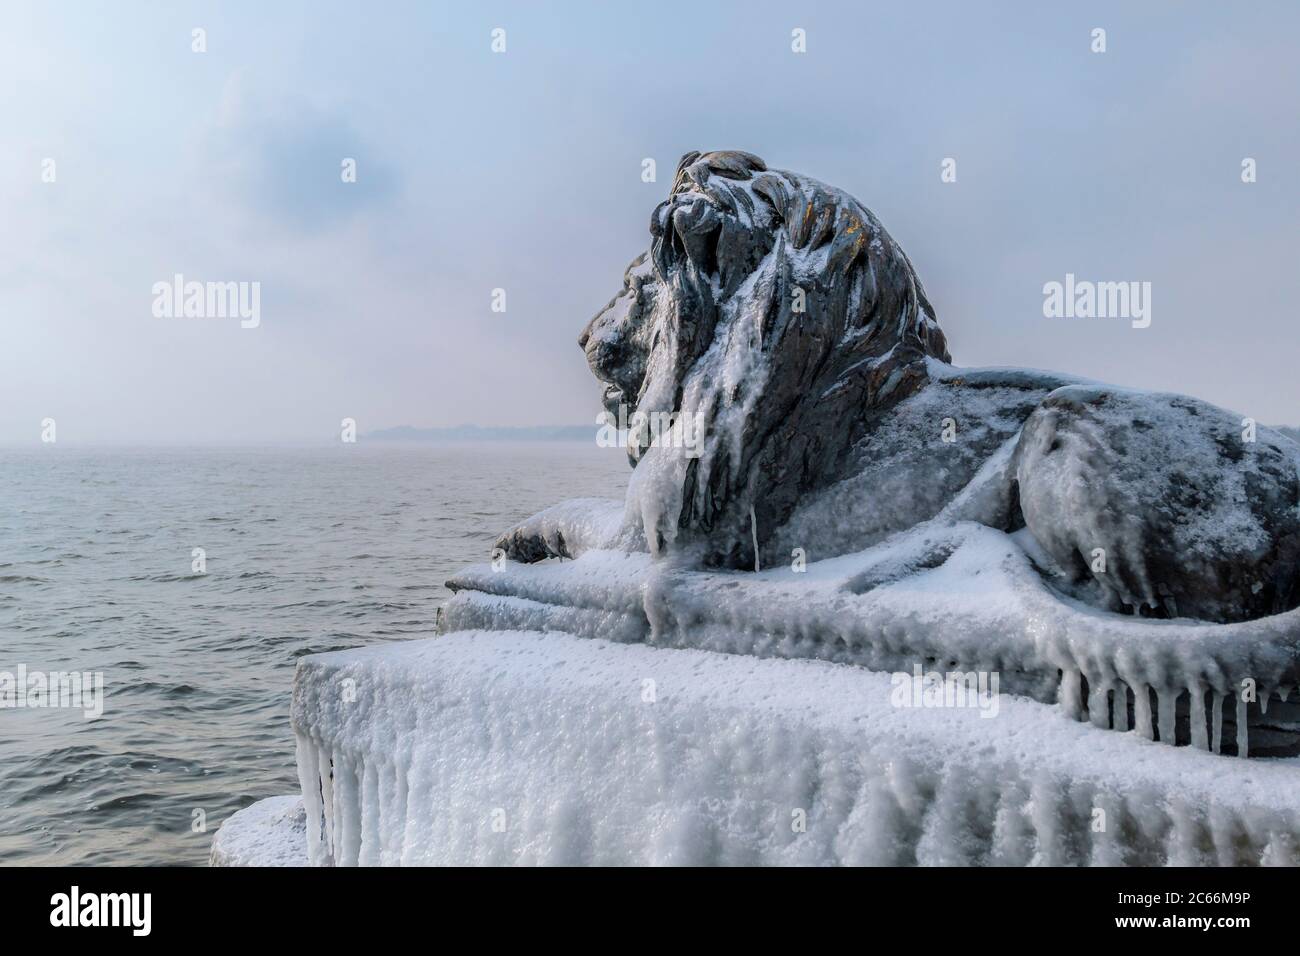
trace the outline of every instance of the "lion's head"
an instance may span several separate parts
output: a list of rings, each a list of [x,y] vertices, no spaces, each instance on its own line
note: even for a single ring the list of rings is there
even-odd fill
[[[630,513],[656,554],[670,544],[701,547],[707,563],[750,568],[754,544],[786,519],[801,496],[834,480],[848,452],[882,412],[926,383],[925,357],[949,358],[943,334],[909,260],[870,212],[848,194],[806,177],[767,168],[761,159],[745,152],[721,151],[683,156],[668,198],[651,215],[651,247],[628,266],[622,291],[590,323],[579,339],[594,373],[605,384],[605,407],[635,425],[628,447],[635,470],[628,498]]]

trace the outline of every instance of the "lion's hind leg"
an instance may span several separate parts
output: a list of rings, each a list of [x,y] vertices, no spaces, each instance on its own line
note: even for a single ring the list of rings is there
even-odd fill
[[[1021,510],[1030,532],[1058,566],[1078,579],[1095,582],[1114,609],[1150,616],[1226,621],[1251,619],[1280,610],[1278,581],[1293,581],[1299,571],[1295,549],[1287,545],[1297,533],[1297,461],[1286,440],[1265,430],[1245,434],[1240,417],[1191,398],[1075,385],[1053,391],[1026,421],[1017,449],[1016,472]]]

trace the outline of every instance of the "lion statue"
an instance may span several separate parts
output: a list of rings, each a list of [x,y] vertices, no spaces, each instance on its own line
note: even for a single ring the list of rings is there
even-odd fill
[[[858,551],[926,521],[977,521],[1013,535],[1052,587],[1109,612],[1227,622],[1279,613],[1300,604],[1300,447],[1277,433],[1195,399],[1112,388],[1042,371],[954,368],[933,308],[909,260],[869,210],[844,192],[795,173],[773,170],[749,152],[717,151],[683,156],[668,197],[650,217],[651,245],[628,266],[621,291],[590,322],[578,340],[603,387],[607,421],[624,426],[632,474],[625,502],[579,499],[545,510],[503,535],[496,544],[513,560],[529,562],[601,548],[642,551],[695,566],[756,570],[802,553],[811,561]]]

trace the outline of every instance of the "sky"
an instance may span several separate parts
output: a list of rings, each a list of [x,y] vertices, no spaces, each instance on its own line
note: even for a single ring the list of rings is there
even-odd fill
[[[648,221],[686,150],[736,148],[848,190],[872,209],[915,264],[958,364],[1044,367],[1123,385],[1190,393],[1268,423],[1300,424],[1300,344],[1294,330],[1300,286],[1300,57],[1294,55],[1300,5],[1285,2],[1050,5],[1026,2],[626,3],[7,2],[0,58],[0,443],[39,443],[45,418],[56,420],[59,442],[220,443],[337,440],[345,416],[364,433],[393,426],[594,424],[600,394],[575,339],[619,287],[625,264],[649,244]],[[1150,282],[1150,321],[1044,316],[1044,284],[1080,280]],[[155,285],[179,275],[198,281],[259,283],[259,322],[155,315]],[[643,182],[644,159],[656,160],[657,182]],[[1255,159],[1256,182],[1241,181],[1245,158]],[[344,159],[356,160],[356,182],[342,181]],[[492,311],[493,289],[505,289],[505,312]],[[792,30],[804,30],[805,53],[792,50]],[[505,30],[505,52],[492,51],[495,29]],[[1095,29],[1105,29],[1105,52],[1093,52]],[[944,160],[955,160],[955,182],[943,179]]]

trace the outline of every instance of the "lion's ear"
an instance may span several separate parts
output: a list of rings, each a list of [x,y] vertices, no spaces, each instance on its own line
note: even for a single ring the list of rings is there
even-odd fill
[[[707,153],[705,157],[711,171],[723,177],[742,181],[751,179],[755,173],[766,171],[767,167],[763,160],[754,154],[741,151],[730,150]]]
[[[690,151],[683,155],[679,162],[676,170],[675,179],[680,179],[684,171],[697,160],[699,159],[702,153],[698,151]]]
[[[700,151],[689,151],[683,155],[678,164],[677,169],[677,173],[681,173],[685,168],[696,161],[702,154]]]

